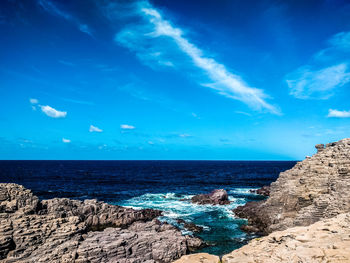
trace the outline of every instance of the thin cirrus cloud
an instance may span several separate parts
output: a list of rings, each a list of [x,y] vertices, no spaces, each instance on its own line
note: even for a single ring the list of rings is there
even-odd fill
[[[93,125],[90,125],[89,130],[89,132],[99,132],[99,133],[103,131],[103,130]]]
[[[242,80],[240,76],[232,73],[227,69],[225,65],[218,63],[215,59],[205,56],[204,51],[192,43],[185,37],[183,32],[180,28],[173,26],[169,20],[164,19],[161,13],[148,2],[138,2],[135,13],[142,20],[137,24],[134,23],[125,28],[116,35],[115,41],[133,51],[140,60],[145,64],[152,67],[156,65],[171,67],[176,67],[176,52],[186,56],[191,60],[191,65],[185,65],[191,66],[193,70],[199,70],[205,73],[206,77],[211,83],[207,84],[203,84],[204,81],[197,81],[201,85],[216,90],[219,94],[232,99],[242,101],[254,110],[265,110],[275,114],[280,114],[280,110],[266,101],[267,96],[263,90],[251,87]]]
[[[126,124],[122,124],[120,127],[121,129],[126,130],[131,130],[135,129],[135,126],[130,125]]]
[[[350,118],[350,111],[341,111],[333,109],[329,109],[329,111],[327,117],[332,118]]]
[[[341,32],[329,38],[327,47],[314,54],[311,60],[311,63],[300,67],[294,71],[286,75],[286,82],[290,90],[290,95],[291,95],[299,99],[327,99],[333,95],[337,89],[346,85],[350,82],[350,73],[349,69],[350,55],[350,32]]]
[[[43,106],[44,105],[40,105],[40,107],[43,113],[44,113],[48,116],[52,118],[65,118],[68,112],[62,111],[57,110],[52,107],[47,105]]]
[[[88,25],[82,23],[75,17],[67,12],[64,11],[60,9],[57,5],[52,2],[48,0],[38,0],[38,5],[44,10],[49,13],[62,18],[75,24],[80,31],[89,35],[93,38],[93,34],[92,31],[89,27]]]

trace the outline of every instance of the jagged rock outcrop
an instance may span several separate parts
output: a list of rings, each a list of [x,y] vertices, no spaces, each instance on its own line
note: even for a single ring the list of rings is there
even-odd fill
[[[262,262],[266,263],[289,262],[322,263],[330,262],[335,263],[343,263],[350,262],[350,213],[346,213],[330,219],[323,220],[306,227],[296,227],[281,231],[277,231],[265,237],[256,239],[251,241],[246,245],[235,251],[222,257],[222,263],[253,263]]]
[[[78,201],[63,198],[40,201],[31,191],[17,184],[6,184],[0,183],[0,261],[5,263],[15,262],[110,262],[131,263],[146,262],[150,263],[161,262],[170,262],[203,245],[199,238],[181,235],[181,231],[170,225],[161,223],[156,219],[162,212],[150,209],[138,210],[111,205],[93,200]],[[105,230],[100,233],[94,230]]]
[[[282,230],[296,226],[307,226],[324,218],[330,218],[342,213],[350,212],[350,139],[343,139],[343,140],[325,145],[317,145],[317,153],[301,162],[299,162],[291,169],[281,173],[277,181],[271,184],[270,193],[270,197],[265,201],[247,203],[244,207],[239,207],[235,210],[235,214],[241,217],[247,218],[249,225],[255,227],[257,231],[267,234],[277,230]]]
[[[225,205],[230,203],[230,201],[228,199],[228,195],[225,189],[217,189],[215,190],[208,194],[201,194],[193,196],[191,199],[192,202],[195,203],[202,205],[208,204],[215,205]]]

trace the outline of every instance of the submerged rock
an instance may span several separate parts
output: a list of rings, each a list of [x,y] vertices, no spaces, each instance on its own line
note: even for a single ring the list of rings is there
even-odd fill
[[[228,199],[228,195],[225,189],[217,189],[208,194],[201,194],[193,196],[191,199],[192,202],[195,203],[202,205],[208,204],[215,205],[225,205],[230,204],[230,201]]]
[[[281,173],[277,181],[271,184],[270,192],[270,196],[266,201],[254,202],[249,202],[245,206],[237,207],[234,211],[237,216],[248,219],[248,224],[255,227],[262,233],[267,234],[277,230],[282,230],[296,226],[307,226],[324,218],[330,218],[342,213],[350,212],[350,139],[343,139],[341,141],[325,145],[316,145],[317,153],[311,157],[303,161],[298,163],[291,169]]]
[[[265,196],[269,196],[270,194],[270,186],[264,186],[260,188],[255,190],[250,190],[251,193],[255,193],[259,195]]]
[[[40,201],[31,191],[17,184],[2,184],[0,186],[0,260],[7,263],[14,262],[115,262],[125,263],[152,262],[170,262],[202,246],[202,241],[198,238],[182,235],[180,230],[170,225],[160,223],[156,218],[162,213],[157,210],[147,209],[137,210],[111,205],[93,200],[80,201],[61,198]],[[99,232],[94,230],[104,230]]]
[[[186,221],[182,219],[176,219],[177,223],[183,225],[185,229],[194,233],[199,233],[203,231],[203,227],[199,226],[196,225],[196,224],[189,222]]]

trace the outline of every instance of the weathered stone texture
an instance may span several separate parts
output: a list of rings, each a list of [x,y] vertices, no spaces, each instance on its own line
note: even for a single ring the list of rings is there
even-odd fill
[[[323,145],[316,145],[318,152],[314,155],[297,164],[291,169],[281,173],[277,181],[271,184],[270,193],[270,197],[265,201],[257,203],[249,203],[243,207],[239,207],[234,211],[238,216],[248,218],[249,224],[254,226],[261,232],[267,234],[277,230],[283,230],[295,226],[307,226],[324,218],[331,218],[341,213],[350,212],[350,139],[344,139],[338,142],[327,144],[325,148]]]
[[[16,262],[30,263],[45,262],[105,262],[138,263],[143,262],[154,263],[159,262],[163,263],[170,262],[201,246],[202,242],[200,239],[188,236],[183,236],[179,230],[170,225],[161,223],[156,219],[162,212],[150,209],[137,210],[111,205],[93,200],[78,201],[63,198],[40,201],[31,191],[17,184],[0,184],[0,261],[5,263]],[[99,232],[95,230],[105,230]]]
[[[330,219],[323,220],[306,227],[296,227],[281,231],[277,231],[265,237],[253,240],[248,244],[223,257],[222,263],[271,263],[284,262],[307,263],[346,263],[350,262],[350,213],[346,213]]]

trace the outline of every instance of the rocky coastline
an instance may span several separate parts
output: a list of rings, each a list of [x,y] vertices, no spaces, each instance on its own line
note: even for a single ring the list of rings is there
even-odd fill
[[[269,198],[263,201],[255,202],[250,202],[243,206],[237,207],[234,211],[237,216],[248,219],[248,224],[264,234],[272,233],[273,231],[284,230],[291,227],[300,226],[307,226],[325,218],[330,218],[342,213],[350,212],[350,139],[343,139],[343,140],[325,145],[321,144],[316,145],[317,153],[311,157],[299,162],[291,169],[281,173],[277,181],[272,183],[270,187],[270,194]]]
[[[40,200],[29,190],[20,185],[0,183],[0,261],[8,263],[13,262],[108,262],[131,263],[145,262],[149,263],[162,262],[171,262],[202,246],[203,242],[199,239],[188,235],[182,235],[180,230],[171,225],[159,222],[156,218],[161,215],[161,211],[150,209],[135,210],[92,200],[81,201],[64,198],[56,198],[48,200]]]
[[[136,263],[140,262],[155,263],[175,262],[180,263],[212,263],[265,262],[269,263],[282,262],[350,262],[350,138],[325,145],[316,145],[317,153],[296,164],[293,168],[281,173],[277,181],[256,191],[256,193],[266,196],[266,200],[248,203],[235,209],[235,216],[247,219],[247,225],[243,226],[244,231],[259,233],[264,237],[253,239],[246,245],[222,257],[221,261],[217,256],[204,253],[188,254],[203,246],[203,242],[195,237],[181,234],[180,230],[173,226],[156,220],[163,213],[157,210],[147,209],[136,210],[91,200],[82,201],[59,198],[40,200],[29,190],[17,184],[0,184],[0,262],[103,262]],[[194,196],[191,201],[198,204],[224,205],[229,203],[226,191],[219,188],[211,193]],[[201,228],[182,220],[177,222],[194,232],[200,232]]]
[[[247,219],[247,224],[242,229],[246,231],[258,233],[265,236],[251,241],[246,245],[222,257],[221,263],[236,263],[240,262],[251,263],[262,262],[266,263],[289,262],[315,263],[322,262],[350,262],[350,145],[350,139],[344,139],[339,141],[325,145],[321,144],[316,145],[317,153],[296,164],[292,169],[281,172],[277,181],[255,192],[269,197],[265,200],[247,203],[243,206],[238,207],[234,210],[235,216]],[[219,262],[210,255],[200,254],[186,255],[186,261],[180,260],[176,262]]]

